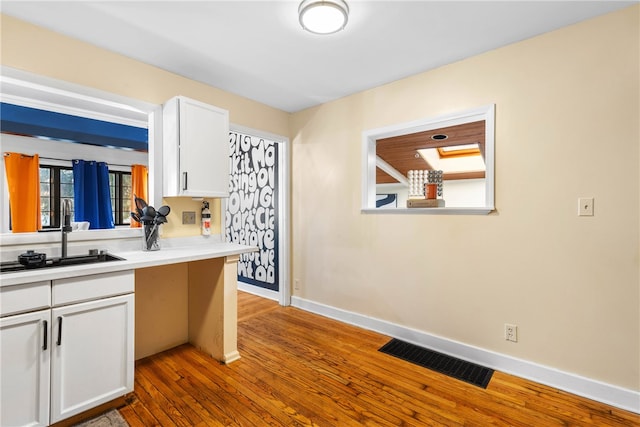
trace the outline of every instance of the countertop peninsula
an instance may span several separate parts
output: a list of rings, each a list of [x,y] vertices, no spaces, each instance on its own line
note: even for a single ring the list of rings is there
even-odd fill
[[[258,248],[233,243],[217,242],[218,243],[165,247],[156,251],[129,250],[117,251],[107,251],[111,254],[123,258],[123,260],[119,260],[99,263],[25,270],[16,272],[0,274],[0,287],[16,285],[44,280],[53,280],[79,276],[112,272],[126,270],[132,270],[149,267],[231,256],[254,251]]]

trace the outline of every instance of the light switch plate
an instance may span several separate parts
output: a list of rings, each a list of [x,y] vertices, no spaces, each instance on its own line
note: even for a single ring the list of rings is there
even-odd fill
[[[581,216],[593,216],[594,214],[594,198],[579,198],[578,201],[579,206],[578,207],[578,215]]]

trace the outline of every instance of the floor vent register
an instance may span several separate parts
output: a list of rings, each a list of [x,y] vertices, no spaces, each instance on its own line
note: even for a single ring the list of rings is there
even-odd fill
[[[415,364],[449,376],[486,389],[494,371],[488,368],[447,355],[396,339],[393,339],[379,349],[379,351]]]

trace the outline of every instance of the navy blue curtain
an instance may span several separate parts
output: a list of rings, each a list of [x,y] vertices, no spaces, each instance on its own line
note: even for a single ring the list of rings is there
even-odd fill
[[[74,196],[74,215],[75,221],[90,221],[90,229],[105,229],[114,228],[110,196],[108,167],[106,163],[102,162],[78,160],[73,160]]]

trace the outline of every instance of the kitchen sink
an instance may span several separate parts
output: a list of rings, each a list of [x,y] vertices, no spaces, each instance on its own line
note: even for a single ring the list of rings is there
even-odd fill
[[[11,272],[26,271],[45,268],[49,268],[99,263],[122,260],[125,259],[105,252],[96,253],[98,252],[92,250],[89,254],[85,255],[70,256],[55,258],[49,258],[36,265],[30,265],[26,266],[17,261],[4,262],[0,263],[0,273]]]

